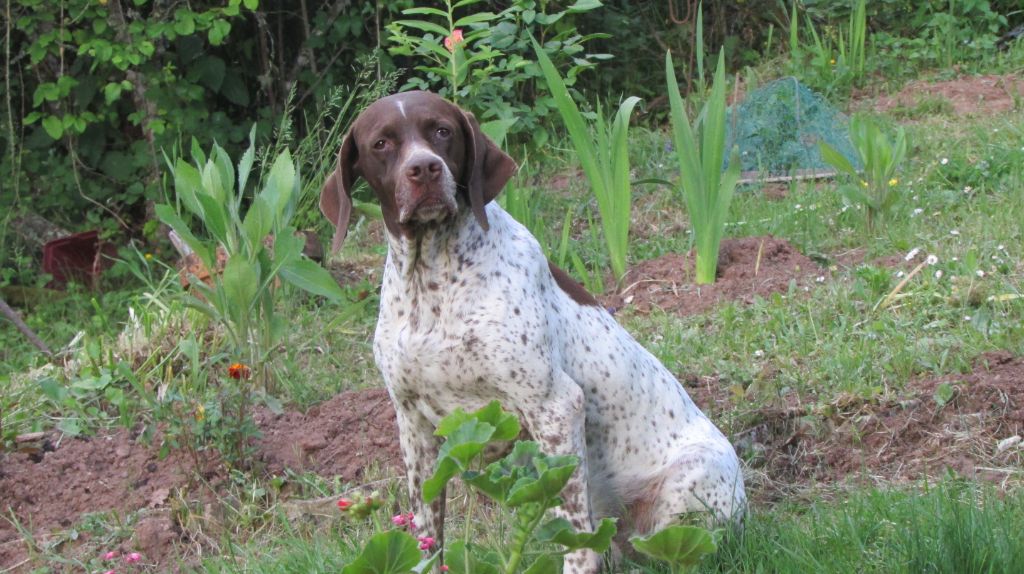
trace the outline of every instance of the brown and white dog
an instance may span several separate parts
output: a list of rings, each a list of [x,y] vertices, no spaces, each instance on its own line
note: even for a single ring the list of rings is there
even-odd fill
[[[434,431],[438,421],[458,407],[473,411],[495,399],[520,417],[526,431],[550,454],[576,454],[581,463],[563,493],[564,504],[557,511],[578,529],[591,530],[596,518],[619,516],[619,531],[645,533],[666,526],[682,513],[707,510],[714,520],[739,519],[746,508],[740,464],[730,442],[696,406],[672,374],[624,330],[602,306],[569,277],[548,262],[534,237],[493,201],[516,170],[513,160],[482,134],[474,116],[428,92],[408,92],[379,99],[357,118],[343,142],[336,169],[322,188],[321,210],[336,225],[335,250],[346,237],[353,184],[360,176],[368,182],[380,202],[389,245],[373,352],[395,407],[419,533],[443,539],[444,495],[431,505],[422,503],[421,483],[432,474],[439,447]],[[588,550],[567,555],[565,573],[595,573],[601,569],[601,556]]]

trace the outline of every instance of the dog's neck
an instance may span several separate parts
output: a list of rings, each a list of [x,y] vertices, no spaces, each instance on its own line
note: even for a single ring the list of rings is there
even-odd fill
[[[486,256],[488,243],[493,233],[484,230],[474,216],[468,206],[460,205],[457,214],[439,223],[412,229],[409,233],[397,235],[387,232],[389,252],[387,265],[391,267],[405,283],[426,284],[451,279],[440,276],[473,263],[470,251],[478,258]]]

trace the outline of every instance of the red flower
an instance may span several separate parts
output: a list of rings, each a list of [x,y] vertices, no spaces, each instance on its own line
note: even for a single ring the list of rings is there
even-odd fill
[[[464,41],[463,33],[461,29],[455,29],[450,36],[446,37],[444,41],[445,46],[450,52],[454,52],[455,48]]]
[[[338,508],[342,511],[346,511],[351,508],[354,504],[352,500],[345,498],[341,498],[337,503]]]
[[[448,572],[449,570],[449,566],[447,565],[442,565],[441,567],[441,571],[444,572]]]
[[[228,367],[228,373],[229,377],[237,380],[244,379],[250,379],[251,371],[249,367],[241,363],[236,362]]]

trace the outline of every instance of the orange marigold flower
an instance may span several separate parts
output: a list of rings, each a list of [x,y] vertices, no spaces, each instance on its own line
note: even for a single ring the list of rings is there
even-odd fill
[[[241,363],[236,362],[228,367],[228,373],[229,377],[237,380],[244,379],[250,379],[251,371],[249,367]]]
[[[444,41],[445,46],[450,52],[454,52],[455,48],[464,41],[463,33],[461,29],[455,29],[450,36],[446,37]]]

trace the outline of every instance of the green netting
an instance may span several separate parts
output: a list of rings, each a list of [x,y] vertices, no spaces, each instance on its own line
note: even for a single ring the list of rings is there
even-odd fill
[[[734,106],[735,118],[730,112],[729,141],[739,146],[742,172],[756,171],[769,176],[790,174],[796,171],[832,171],[831,167],[822,160],[817,142],[823,140],[845,156],[856,166],[859,162],[849,139],[847,118],[828,103],[825,98],[815,93],[794,78],[790,77],[774,81],[748,94],[738,107]]]

